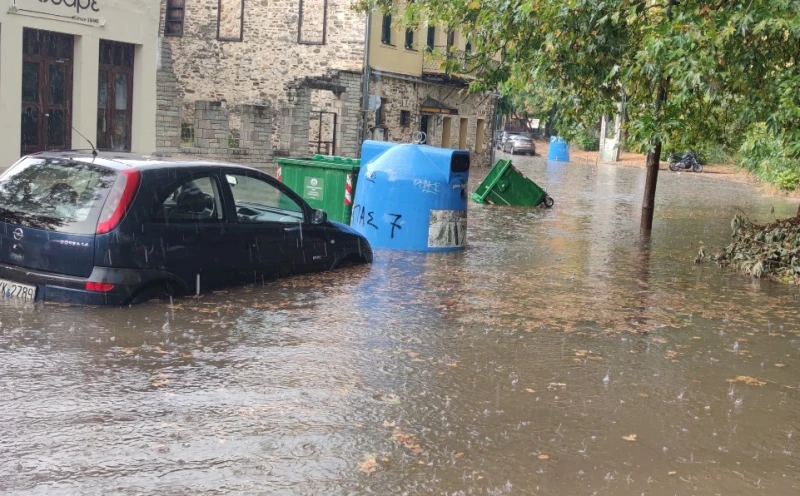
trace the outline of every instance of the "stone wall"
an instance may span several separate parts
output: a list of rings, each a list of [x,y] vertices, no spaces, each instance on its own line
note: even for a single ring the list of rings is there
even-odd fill
[[[272,110],[267,106],[243,104],[230,108],[225,101],[195,101],[194,121],[191,125],[191,137],[183,139],[180,145],[179,152],[212,159],[223,160],[246,164],[258,168],[270,167],[273,156],[271,141],[273,118]]]
[[[338,114],[337,154],[358,152],[361,74],[364,54],[365,16],[350,9],[351,0],[327,0],[327,17],[323,18],[325,0],[303,0],[303,43],[298,43],[301,0],[245,0],[242,42],[217,40],[218,0],[186,0],[183,37],[162,37],[158,81],[158,110],[157,127],[159,152],[193,152],[206,147],[188,146],[180,140],[181,126],[194,125],[196,140],[198,131],[208,131],[195,125],[200,121],[194,113],[208,102],[220,102],[228,111],[229,131],[234,130],[237,113],[230,111],[247,105],[265,108],[271,125],[267,147],[271,154],[301,156],[308,155],[310,138],[308,82],[319,78],[340,79],[345,90],[337,95],[327,90],[325,108],[335,108]],[[241,0],[223,0],[221,36],[229,36],[239,28]],[[250,155],[264,156],[263,151],[252,148]],[[233,152],[220,152],[220,158],[232,158]],[[324,18],[326,44],[321,44]],[[162,32],[166,0],[162,0]],[[241,149],[245,149],[250,140],[241,139]],[[303,140],[297,133],[306,134]]]
[[[367,125],[370,139],[374,136],[375,127],[384,127],[389,141],[400,142],[411,142],[415,131],[420,130],[421,104],[427,98],[432,98],[446,106],[457,110],[459,115],[429,115],[427,143],[434,146],[448,145],[442,142],[446,119],[450,118],[450,148],[465,149],[471,152],[471,161],[474,166],[483,167],[490,165],[492,149],[492,122],[496,107],[496,97],[488,94],[468,94],[465,88],[460,88],[454,85],[439,84],[373,73],[369,94],[384,98],[381,112],[383,120],[383,126],[376,126],[376,115],[374,111],[369,112]],[[483,121],[483,146],[480,152],[476,151],[477,130],[479,121]],[[409,124],[401,125],[401,111],[409,112]],[[462,123],[466,126],[465,143],[460,143]]]
[[[360,154],[361,118],[361,99],[362,77],[361,72],[348,72],[342,71],[319,77],[308,77],[294,83],[297,87],[292,87],[294,98],[292,103],[283,107],[280,112],[280,124],[274,128],[280,129],[276,154],[299,157],[307,156],[311,150],[310,140],[315,134],[311,127],[311,111],[314,106],[312,100],[320,107],[333,109],[337,113],[336,154],[341,156],[356,157]],[[316,99],[311,96],[321,93]]]

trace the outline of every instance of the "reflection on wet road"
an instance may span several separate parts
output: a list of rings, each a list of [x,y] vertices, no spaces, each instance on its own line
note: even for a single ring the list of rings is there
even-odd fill
[[[526,157],[516,164],[557,200],[553,210],[469,206],[468,248],[464,253],[427,255],[377,252],[374,265],[228,291],[167,305],[152,303],[129,309],[92,309],[0,303],[0,492],[14,494],[700,494],[793,494],[800,490],[800,390],[800,308],[797,289],[751,279],[693,262],[700,243],[713,247],[726,244],[735,208],[742,208],[753,220],[794,214],[795,205],[755,194],[748,186],[716,180],[710,175],[661,173],[655,229],[649,246],[638,239],[638,215],[644,175],[640,169],[554,165]]]

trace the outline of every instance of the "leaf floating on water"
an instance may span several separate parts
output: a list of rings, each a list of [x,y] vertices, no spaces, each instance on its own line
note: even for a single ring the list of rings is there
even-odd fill
[[[540,460],[549,460],[550,458],[550,456],[546,454],[540,454],[537,458]]]
[[[631,435],[623,436],[622,439],[626,441],[633,442],[637,441],[637,435],[635,434],[629,434]]]
[[[638,395],[642,398],[647,398],[650,396],[646,393],[641,393]]]
[[[415,435],[403,431],[400,427],[396,427],[392,436],[392,439],[398,442],[413,454],[418,455],[424,452],[420,445],[419,441]]]
[[[673,476],[671,475],[676,475],[677,473],[677,471],[672,471],[668,472],[668,475]]]
[[[657,336],[654,336],[650,339],[654,342],[660,344],[665,344],[668,342],[665,338]]]
[[[359,471],[367,474],[371,474],[376,471],[378,466],[377,461],[375,456],[370,454],[371,455],[365,455],[364,460],[359,467]]]
[[[525,390],[527,393],[531,393],[532,394],[536,392],[536,391],[530,388],[526,388]]]
[[[787,366],[786,365],[782,363],[779,363],[775,364],[775,367],[779,368],[783,368]]]
[[[756,378],[748,376],[738,376],[734,379],[728,379],[727,382],[731,383],[738,382],[745,383],[743,384],[754,386],[762,386],[766,384],[766,381],[762,381]]]

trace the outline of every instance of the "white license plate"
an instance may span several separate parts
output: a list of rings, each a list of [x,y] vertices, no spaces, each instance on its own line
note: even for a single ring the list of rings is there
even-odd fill
[[[36,293],[36,287],[34,286],[21,284],[11,281],[3,279],[0,279],[0,294],[4,297],[9,297],[18,298],[24,300],[34,300]]]

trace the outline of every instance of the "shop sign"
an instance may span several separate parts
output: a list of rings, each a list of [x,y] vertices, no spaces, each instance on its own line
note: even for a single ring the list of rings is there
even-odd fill
[[[106,20],[101,18],[101,13],[103,0],[10,0],[9,13],[38,16],[43,17],[55,17],[61,20],[99,26],[105,26]]]

